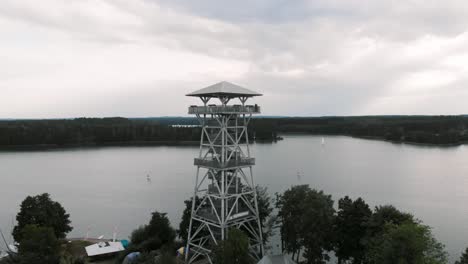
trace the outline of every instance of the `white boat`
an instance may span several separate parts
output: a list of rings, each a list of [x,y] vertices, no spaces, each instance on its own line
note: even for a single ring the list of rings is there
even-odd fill
[[[86,252],[89,257],[93,257],[111,255],[125,250],[124,246],[123,245],[120,241],[117,242],[107,241],[103,242],[101,242],[85,247]]]
[[[7,257],[8,256],[10,255],[6,252],[4,252],[0,250],[0,260]]]
[[[325,139],[326,138],[322,137],[322,143],[320,144],[325,145]]]
[[[10,245],[12,244],[8,245],[8,248],[11,253],[16,253],[14,254],[18,253],[18,249],[16,245]]]

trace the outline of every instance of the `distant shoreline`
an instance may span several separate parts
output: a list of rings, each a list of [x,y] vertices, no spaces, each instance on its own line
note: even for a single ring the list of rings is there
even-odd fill
[[[383,138],[367,136],[360,136],[344,135],[340,135],[343,136],[347,136],[355,138],[365,139],[383,141],[396,144],[404,144],[422,146],[444,147],[455,147],[463,145],[468,143],[467,141],[460,142],[454,143],[442,143],[438,144],[434,143],[422,143],[409,141],[399,140],[401,141],[395,140],[391,140]]]
[[[81,118],[70,120],[48,120],[0,121],[0,150],[34,150],[113,146],[198,146],[203,131],[198,127],[192,127],[197,119],[191,118],[164,118],[130,119],[115,117],[117,118]],[[252,118],[249,129],[249,138],[256,138],[256,143],[266,143],[280,140],[278,134],[293,134],[297,133],[315,135],[339,135],[365,139],[381,140],[394,143],[427,146],[449,147],[463,145],[468,143],[468,116],[373,116],[371,117],[333,117],[311,118]]]
[[[198,141],[130,141],[128,142],[111,142],[95,144],[97,143],[79,144],[67,144],[63,145],[53,144],[24,145],[6,146],[0,146],[0,152],[5,151],[33,151],[54,150],[67,149],[82,148],[105,147],[139,147],[162,146],[199,146],[200,142]],[[342,134],[321,134],[302,132],[290,132],[288,133],[281,133],[281,135],[298,135],[321,136],[343,136],[360,139],[373,140],[386,142],[396,144],[405,144],[419,146],[446,147],[457,147],[468,143],[467,141],[455,143],[445,144],[422,143],[407,141],[388,140],[384,138],[367,136],[358,136]],[[262,144],[263,143],[275,143],[275,140],[258,140],[253,142]]]
[[[199,146],[199,141],[133,141],[129,142],[113,142],[103,143],[95,144],[97,143],[79,144],[66,144],[62,145],[54,144],[23,145],[5,146],[0,146],[0,151],[21,151],[48,150],[65,149],[82,148],[105,147],[127,147],[135,146],[133,147],[160,146]]]

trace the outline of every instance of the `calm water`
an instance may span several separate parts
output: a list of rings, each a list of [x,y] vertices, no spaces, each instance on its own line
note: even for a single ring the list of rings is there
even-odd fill
[[[446,245],[453,261],[468,244],[468,161],[468,146],[446,148],[417,146],[343,137],[325,137],[325,145],[321,144],[322,136],[286,136],[284,141],[274,144],[256,144],[252,146],[252,153],[258,159],[254,171],[257,183],[268,187],[272,193],[282,191],[296,184],[307,184],[333,195],[335,201],[346,195],[356,198],[361,196],[371,205],[393,204],[402,210],[410,212],[433,228],[436,237]],[[71,215],[73,230],[69,237],[84,237],[87,231],[94,237],[102,235],[110,238],[116,226],[120,238],[125,238],[138,226],[147,223],[153,210],[166,211],[174,226],[178,226],[183,208],[183,201],[191,195],[195,172],[192,160],[197,153],[197,147],[107,147],[53,151],[0,152],[0,227],[9,232],[20,203],[26,196],[49,192],[53,198],[61,203]],[[149,173],[152,182],[146,181]]]

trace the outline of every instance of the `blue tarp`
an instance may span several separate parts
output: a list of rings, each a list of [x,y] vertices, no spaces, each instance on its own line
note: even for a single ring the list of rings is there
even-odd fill
[[[128,247],[129,243],[129,241],[127,240],[122,240],[120,241],[123,247],[126,248]]]
[[[140,252],[131,252],[133,253],[129,253],[125,258],[122,263],[123,264],[130,264],[135,263],[135,262],[140,255]]]

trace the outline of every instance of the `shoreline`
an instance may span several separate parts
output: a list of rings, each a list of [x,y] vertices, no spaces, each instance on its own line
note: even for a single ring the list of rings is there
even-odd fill
[[[199,141],[131,141],[129,142],[111,142],[103,143],[95,144],[97,143],[75,144],[66,144],[62,145],[54,144],[23,145],[4,146],[0,146],[0,152],[5,151],[32,151],[55,150],[67,149],[84,148],[107,147],[138,147],[161,146],[199,146]]]
[[[33,151],[56,150],[69,149],[84,148],[107,147],[140,147],[163,146],[182,146],[190,147],[199,146],[200,142],[198,141],[183,140],[179,141],[175,140],[165,140],[163,141],[140,141],[118,142],[95,143],[75,144],[63,144],[65,145],[51,144],[25,145],[0,146],[0,152],[9,151]],[[324,136],[343,136],[360,139],[373,140],[386,142],[396,144],[405,144],[418,146],[439,147],[456,147],[468,144],[468,141],[464,141],[455,143],[440,144],[432,143],[424,143],[400,140],[389,140],[384,138],[372,136],[360,136],[341,134],[322,134],[303,132],[289,132],[287,133],[281,133],[281,135],[301,135]],[[260,144],[271,143],[275,143],[282,140],[283,138],[276,140],[258,140],[251,142]]]
[[[329,134],[321,133],[299,132],[289,132],[285,133],[283,132],[279,132],[279,135],[301,135],[324,136],[342,136],[360,139],[372,140],[386,142],[396,144],[403,144],[419,146],[436,147],[456,147],[468,144],[468,141],[463,141],[455,143],[440,144],[432,143],[424,143],[409,141],[405,141],[391,140],[379,137],[371,136],[358,136],[346,134]]]
[[[404,144],[420,146],[437,147],[456,147],[467,144],[468,142],[468,141],[463,141],[455,143],[435,144],[437,143],[423,143],[410,141],[406,141],[390,140],[382,138],[369,136],[355,136],[345,135],[347,136],[355,138],[365,139],[382,141],[397,144]]]

